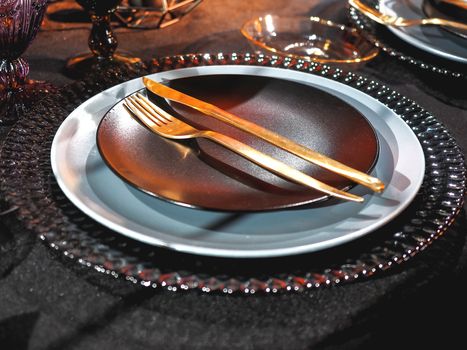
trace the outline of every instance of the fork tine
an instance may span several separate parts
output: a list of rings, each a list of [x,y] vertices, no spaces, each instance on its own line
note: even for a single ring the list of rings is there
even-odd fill
[[[135,96],[129,96],[128,98],[131,102],[133,106],[134,106],[142,113],[148,118],[150,118],[157,126],[161,126],[167,123],[165,122],[159,118],[155,112],[146,106]]]
[[[147,112],[143,109],[137,104],[134,101],[130,96],[124,100],[124,106],[129,109],[131,113],[132,113],[146,125],[150,127],[155,126],[155,127],[159,127],[160,125],[160,121],[158,124],[158,120],[150,117]]]
[[[139,93],[136,93],[134,96],[135,101],[141,106],[149,113],[155,118],[156,118],[165,124],[172,122],[173,120],[170,115],[161,108],[150,101],[145,97]]]
[[[167,124],[168,121],[160,117],[160,115],[144,101],[138,96],[134,95],[136,96],[132,96],[133,100],[133,102],[137,104],[146,113],[152,118],[156,119],[159,123],[163,124]]]
[[[161,118],[167,122],[171,122],[174,120],[173,116],[172,116],[164,110],[152,102],[147,98],[141,94],[137,92],[136,96],[143,104],[153,112],[155,112],[159,119]]]

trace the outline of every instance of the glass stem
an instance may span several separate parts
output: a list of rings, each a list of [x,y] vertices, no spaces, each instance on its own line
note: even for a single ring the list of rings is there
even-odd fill
[[[13,59],[4,58],[0,60],[0,91],[16,90],[27,82],[27,78],[29,73],[29,65],[25,60],[21,58]]]
[[[117,48],[118,44],[117,40],[113,33],[110,22],[110,14],[101,15],[91,14],[91,20],[93,25],[91,31],[89,39],[89,46],[94,55],[100,59],[111,59],[113,55]]]

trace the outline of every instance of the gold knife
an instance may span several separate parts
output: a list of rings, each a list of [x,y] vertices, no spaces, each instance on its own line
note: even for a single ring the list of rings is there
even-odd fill
[[[270,143],[301,158],[356,182],[371,189],[376,192],[381,192],[384,188],[384,183],[380,180],[367,174],[354,169],[303,146],[274,132],[239,117],[221,109],[213,105],[190,96],[143,76],[144,85],[153,93],[164,98],[180,103],[197,110],[204,114],[211,116],[230,125],[260,138]]]

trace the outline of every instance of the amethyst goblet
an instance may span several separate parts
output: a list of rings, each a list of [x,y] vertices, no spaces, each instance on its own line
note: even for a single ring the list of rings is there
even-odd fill
[[[14,122],[17,118],[19,113],[27,106],[34,101],[42,94],[49,91],[53,86],[49,84],[28,79],[29,69],[29,65],[21,56],[35,37],[40,27],[47,5],[48,0],[2,0],[0,3],[0,124],[8,124]]]
[[[67,61],[66,70],[71,77],[80,77],[100,69],[105,69],[115,67],[124,67],[124,68],[137,71],[144,66],[141,59],[124,52],[116,52],[118,43],[111,26],[111,15],[115,11],[121,0],[77,0],[75,1],[88,12],[91,19],[92,25],[91,31],[88,42],[91,53],[84,53]]]

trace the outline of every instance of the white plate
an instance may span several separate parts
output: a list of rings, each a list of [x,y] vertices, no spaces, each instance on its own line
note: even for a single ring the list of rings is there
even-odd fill
[[[424,51],[446,59],[462,63],[467,63],[467,40],[445,30],[437,26],[424,26],[402,27],[396,27],[388,26],[388,29],[401,39],[410,44]],[[380,11],[385,14],[395,16],[412,19],[426,18],[422,8],[423,0],[380,0]]]
[[[392,220],[412,201],[422,183],[425,166],[423,152],[417,138],[408,126],[393,112],[375,99],[349,86],[321,77],[301,72],[275,68],[252,66],[208,66],[181,69],[154,74],[149,77],[158,81],[199,75],[228,74],[258,75],[294,81],[324,90],[344,100],[362,113],[375,128],[380,142],[380,155],[373,174],[382,179],[387,187],[383,194],[373,194],[358,185],[351,192],[365,196],[364,204],[344,202],[319,208],[306,208],[259,213],[236,213],[214,212],[181,207],[150,196],[130,186],[114,174],[105,164],[96,148],[96,133],[98,124],[106,112],[116,103],[126,96],[143,87],[141,79],[136,79],[111,88],[93,97],[80,106],[66,119],[57,132],[52,145],[51,158],[53,171],[62,190],[75,205],[92,218],[115,231],[142,242],[189,253],[214,256],[244,258],[281,256],[316,251],[342,244],[362,236]]]

